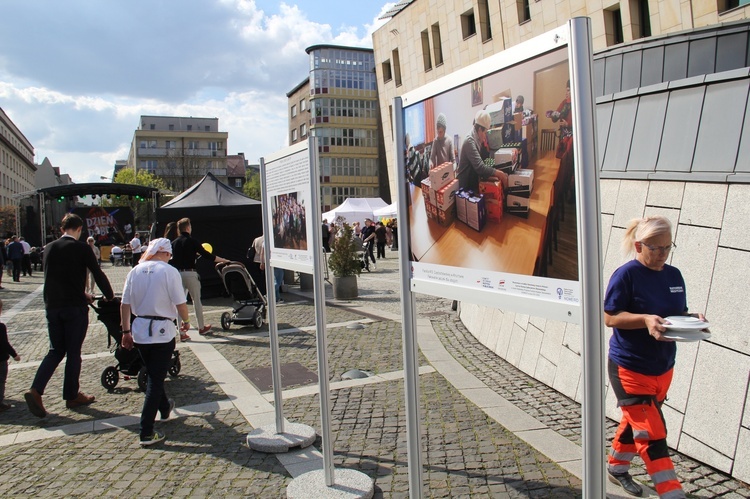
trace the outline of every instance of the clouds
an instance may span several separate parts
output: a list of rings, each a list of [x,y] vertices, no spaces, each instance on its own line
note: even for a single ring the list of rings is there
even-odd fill
[[[382,6],[380,0],[353,2],[352,19],[312,20],[318,11],[304,11],[312,2],[273,4],[275,12],[266,13],[256,2],[247,0],[196,0],[136,2],[48,1],[5,0],[0,29],[0,104],[34,145],[39,163],[45,156],[79,182],[92,181],[111,172],[115,159],[124,159],[141,114],[219,117],[220,129],[229,132],[229,152],[243,151],[251,162],[285,145],[287,136],[286,93],[308,75],[309,63],[305,48],[314,44],[329,43],[354,46],[371,46],[371,33]]]

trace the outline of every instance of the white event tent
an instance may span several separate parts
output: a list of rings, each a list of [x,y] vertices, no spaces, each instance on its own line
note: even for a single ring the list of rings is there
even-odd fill
[[[322,218],[327,221],[337,223],[339,216],[347,223],[352,224],[357,221],[364,225],[365,218],[376,219],[374,212],[381,208],[388,207],[387,203],[380,198],[348,198],[338,207],[322,214]]]

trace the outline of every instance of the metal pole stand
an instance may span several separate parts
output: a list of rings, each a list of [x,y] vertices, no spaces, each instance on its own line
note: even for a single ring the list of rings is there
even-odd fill
[[[277,426],[273,424],[260,427],[250,432],[247,436],[247,446],[253,450],[268,453],[284,453],[294,448],[304,448],[312,445],[317,437],[315,429],[307,425],[296,423],[292,423],[286,422],[283,433],[277,433]]]
[[[374,482],[369,476],[359,471],[348,469],[335,469],[335,483],[330,486],[326,485],[325,470],[320,469],[305,473],[293,479],[287,487],[286,491],[288,499],[307,498],[323,498],[350,499],[361,498],[368,499],[374,497]]]

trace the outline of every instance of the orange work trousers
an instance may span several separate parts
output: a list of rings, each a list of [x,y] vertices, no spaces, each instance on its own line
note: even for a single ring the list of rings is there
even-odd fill
[[[676,499],[686,497],[676,475],[666,442],[667,432],[661,407],[665,399],[673,377],[673,368],[661,375],[656,376],[640,374],[617,365],[610,360],[608,364],[610,383],[622,412],[622,419],[612,442],[612,449],[608,459],[608,471],[616,475],[629,471],[631,461],[636,453],[640,455],[661,499]]]

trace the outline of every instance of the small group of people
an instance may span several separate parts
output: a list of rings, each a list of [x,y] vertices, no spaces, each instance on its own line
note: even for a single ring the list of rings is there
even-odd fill
[[[358,251],[364,252],[363,261],[365,266],[365,270],[370,271],[370,262],[376,267],[376,259],[375,252],[377,251],[377,259],[386,258],[386,247],[393,247],[397,230],[395,220],[389,221],[386,225],[381,221],[374,222],[371,218],[366,218],[362,228],[358,220],[352,223],[353,234]],[[332,222],[330,226],[325,218],[322,224],[322,234],[324,250],[330,252],[334,242],[343,232],[336,228]]]
[[[32,277],[32,265],[35,272],[41,263],[41,249],[36,247],[31,247],[29,243],[21,236],[13,235],[0,244],[0,269],[5,268],[10,278],[11,276],[14,282],[20,282],[21,275]],[[0,270],[0,289],[3,289],[2,284],[2,273]]]
[[[110,255],[109,259],[113,266],[120,265],[124,265],[134,267],[138,264],[144,247],[148,244],[147,235],[142,235],[136,232],[131,240],[122,245],[113,245],[110,251]],[[90,236],[87,241],[91,245],[98,248],[94,237]],[[99,251],[99,261],[101,259]]]
[[[306,250],[306,214],[304,204],[297,196],[297,193],[291,193],[277,196],[275,209],[272,214],[273,220],[273,226],[274,246],[280,248],[295,249]]]

